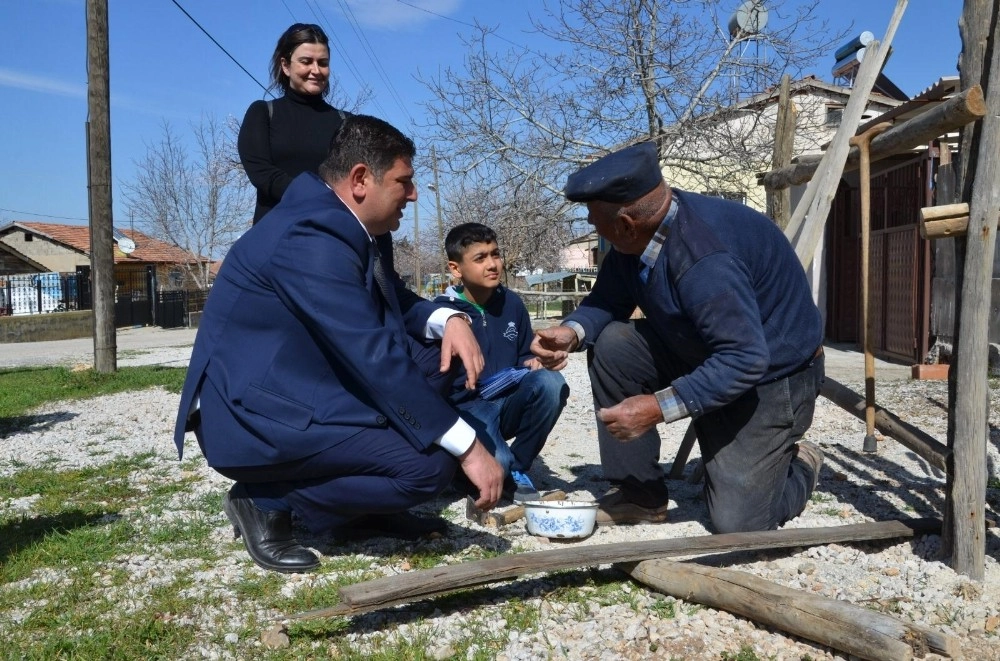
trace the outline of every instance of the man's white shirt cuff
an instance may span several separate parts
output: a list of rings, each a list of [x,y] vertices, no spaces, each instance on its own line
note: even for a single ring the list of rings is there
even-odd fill
[[[457,457],[465,453],[473,444],[476,439],[475,430],[460,417],[455,424],[441,437],[434,442],[451,454]]]

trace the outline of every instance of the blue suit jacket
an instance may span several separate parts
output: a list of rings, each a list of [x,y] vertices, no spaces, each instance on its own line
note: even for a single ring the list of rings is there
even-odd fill
[[[458,420],[458,414],[430,387],[406,349],[411,336],[422,337],[428,316],[437,307],[407,291],[390,267],[389,271],[402,308],[405,325],[387,311],[387,304],[373,280],[373,246],[360,222],[314,173],[298,175],[274,210],[236,242],[226,257],[206,304],[183,388],[174,439],[182,456],[187,415],[195,395],[200,393],[201,439],[209,466],[264,466],[298,459],[328,448],[366,428],[392,428],[420,450],[429,446]],[[387,251],[391,266],[391,242]]]

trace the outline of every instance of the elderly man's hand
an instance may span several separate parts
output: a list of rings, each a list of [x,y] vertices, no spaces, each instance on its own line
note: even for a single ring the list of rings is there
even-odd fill
[[[600,409],[597,413],[598,419],[605,423],[610,433],[620,440],[625,441],[633,440],[663,420],[663,414],[655,395],[638,395],[626,399],[612,407]]]
[[[537,357],[542,367],[552,370],[560,370],[565,367],[568,361],[568,355],[576,348],[579,341],[575,331],[567,326],[556,326],[536,331],[530,347],[531,352]]]
[[[467,373],[466,388],[474,389],[485,364],[483,355],[469,323],[464,316],[459,314],[451,317],[446,323],[442,340],[440,371],[445,374],[451,367],[452,356],[457,356],[462,362]]]

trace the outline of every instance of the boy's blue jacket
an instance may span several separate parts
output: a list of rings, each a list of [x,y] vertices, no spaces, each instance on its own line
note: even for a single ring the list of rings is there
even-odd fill
[[[484,357],[485,365],[480,379],[485,378],[502,369],[510,367],[520,367],[533,356],[530,350],[533,333],[528,312],[521,298],[501,285],[494,292],[483,308],[483,313],[459,295],[459,290],[452,286],[434,300],[436,304],[450,307],[468,314],[472,320],[472,328]],[[475,397],[477,392],[465,390],[466,373],[462,368],[453,388],[453,401],[462,401]]]

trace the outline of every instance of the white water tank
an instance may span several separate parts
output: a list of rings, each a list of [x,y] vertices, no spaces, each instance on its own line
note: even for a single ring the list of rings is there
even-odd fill
[[[768,18],[768,13],[761,0],[744,0],[730,18],[728,24],[729,33],[732,39],[742,34],[747,35],[759,34],[766,26]]]

